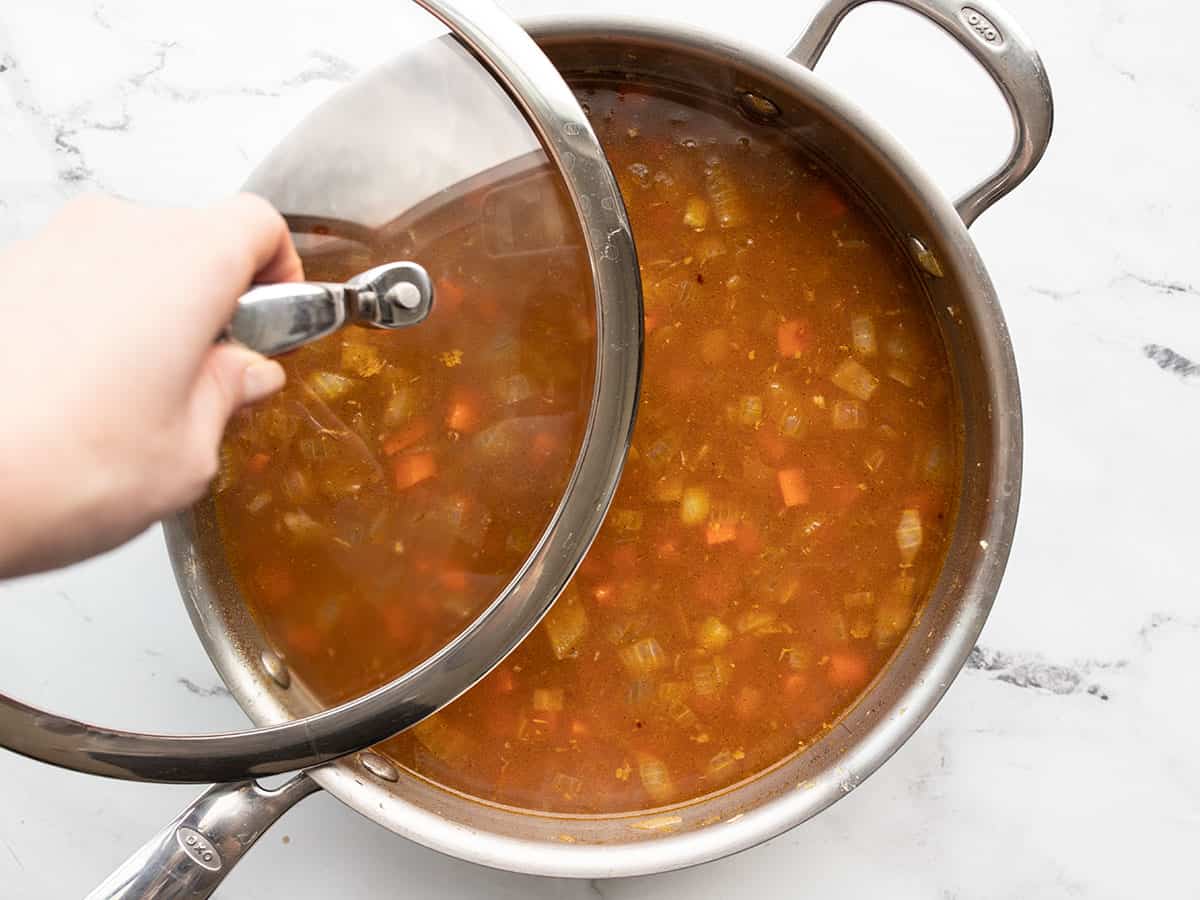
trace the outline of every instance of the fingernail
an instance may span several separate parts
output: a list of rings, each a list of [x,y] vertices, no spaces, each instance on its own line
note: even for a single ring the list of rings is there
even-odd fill
[[[246,404],[256,402],[276,392],[283,387],[286,381],[286,375],[281,365],[275,361],[265,360],[251,364],[246,368],[243,374],[243,399]]]

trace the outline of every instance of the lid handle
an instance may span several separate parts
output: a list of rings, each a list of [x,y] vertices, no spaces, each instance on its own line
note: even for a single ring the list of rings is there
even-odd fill
[[[314,282],[282,283],[256,286],[239,298],[233,318],[223,335],[265,355],[278,355],[325,336],[348,324],[391,329],[417,324],[427,316],[432,306],[433,288],[428,274],[420,265],[410,262],[396,262],[378,266],[341,284]]]

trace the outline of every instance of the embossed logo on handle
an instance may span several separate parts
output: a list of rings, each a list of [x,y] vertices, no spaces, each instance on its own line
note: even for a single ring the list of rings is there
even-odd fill
[[[994,47],[998,47],[1004,44],[1004,37],[996,26],[984,15],[976,9],[970,6],[964,6],[960,11],[960,19],[985,43]]]
[[[214,845],[202,834],[194,829],[184,826],[177,829],[176,837],[180,846],[189,857],[196,863],[207,870],[216,871],[221,870],[222,862]]]

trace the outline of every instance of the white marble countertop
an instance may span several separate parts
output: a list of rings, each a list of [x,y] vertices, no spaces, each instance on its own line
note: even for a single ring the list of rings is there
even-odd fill
[[[322,794],[303,803],[267,835],[218,892],[223,898],[684,897],[971,898],[1198,896],[1193,855],[1200,841],[1200,722],[1195,714],[1200,652],[1200,514],[1200,264],[1195,150],[1200,144],[1200,77],[1189,36],[1200,12],[1167,0],[1008,0],[1008,7],[1041,49],[1057,94],[1057,130],[1048,155],[1034,176],[972,229],[1004,304],[1020,364],[1026,421],[1025,484],[1017,541],[1001,594],[973,661],[923,728],[881,771],[820,817],[755,850],[686,872],[614,882],[551,881],[479,869],[404,842]],[[380,53],[361,54],[393,3],[380,0],[282,2],[141,0],[16,0],[0,8],[0,242],[29,233],[66,197],[94,187],[153,202],[197,202],[234,188],[287,126]],[[64,572],[0,585],[0,685],[28,699],[113,724],[161,729],[217,729],[245,721],[207,662],[187,622],[156,530],[115,553]],[[950,192],[963,188],[1004,155],[1009,128],[1001,102],[964,55],[931,28],[893,9],[871,7],[850,18],[820,72],[891,126]],[[80,897],[192,797],[197,788],[133,785],[74,775],[0,752],[0,898]],[[682,18],[783,51],[815,1],[786,8],[774,1],[584,0],[579,6]],[[513,0],[516,14],[561,10],[554,0]],[[67,314],[65,305],[46,298],[48,313]]]

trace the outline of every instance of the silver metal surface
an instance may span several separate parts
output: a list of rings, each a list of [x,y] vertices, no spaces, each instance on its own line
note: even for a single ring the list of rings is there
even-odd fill
[[[418,324],[429,314],[434,299],[432,282],[423,267],[413,262],[397,262],[378,266],[341,284],[305,282],[258,285],[240,297],[225,336],[265,355],[274,356],[322,338],[348,324],[385,329],[394,329]]]
[[[1018,510],[1021,479],[1021,407],[1014,357],[995,291],[959,213],[907,153],[858,108],[799,65],[712,34],[673,24],[618,18],[573,16],[533,23],[530,30],[567,78],[579,81],[627,78],[672,86],[734,105],[747,91],[768,100],[781,112],[768,127],[787,130],[851,182],[917,256],[919,246],[937,266],[926,266],[925,288],[954,367],[963,419],[962,450],[964,469],[951,546],[939,581],[902,646],[856,706],[830,732],[799,755],[722,794],[670,810],[605,818],[534,816],[471,801],[408,775],[390,784],[363,778],[359,764],[348,758],[313,771],[309,776],[350,806],[398,834],[450,855],[503,869],[551,876],[592,877],[631,876],[694,865],[751,847],[808,819],[854,789],[901,746],[931,711],[967,659],[994,600],[1009,553]],[[210,518],[201,509],[188,527],[172,530],[170,541],[185,598],[202,640],[238,701],[256,722],[267,723],[309,713],[314,703],[299,684],[288,691],[276,689],[238,645],[254,643],[254,627],[235,595]],[[818,19],[812,36],[828,30]]]
[[[408,673],[364,696],[302,718],[232,734],[156,735],[110,729],[56,715],[0,694],[0,745],[26,756],[79,771],[132,780],[187,782],[225,782],[307,768],[361,750],[418,722],[471,687],[508,654],[533,629],[572,576],[599,529],[618,484],[631,439],[641,372],[642,323],[641,284],[631,231],[619,189],[596,136],[569,87],[527,33],[488,0],[419,0],[420,5],[442,20],[512,96],[558,168],[581,224],[593,280],[596,333],[592,403],[577,462],[560,504],[524,565],[488,608],[446,646]],[[201,506],[163,523],[178,582],[197,625],[213,610],[202,598],[215,595],[212,566],[198,552],[197,531]],[[263,682],[264,671],[224,637],[201,635],[221,671],[237,680],[239,694],[249,681]],[[252,659],[260,659],[261,638],[254,637]]]
[[[252,782],[219,785],[208,790],[134,854],[87,896],[86,900],[199,900],[210,896],[233,867],[267,829],[286,811],[319,788],[309,777],[301,774],[277,789],[267,790]]]
[[[885,0],[920,14],[947,32],[983,66],[1003,94],[1014,123],[1014,140],[1009,155],[999,169],[956,201],[955,206],[968,228],[991,205],[1021,183],[1039,162],[1049,142],[1053,123],[1052,93],[1044,67],[1030,40],[1005,11],[988,0]],[[808,29],[790,50],[787,56],[812,70],[841,22],[851,10],[875,0],[828,0],[815,16]]]

